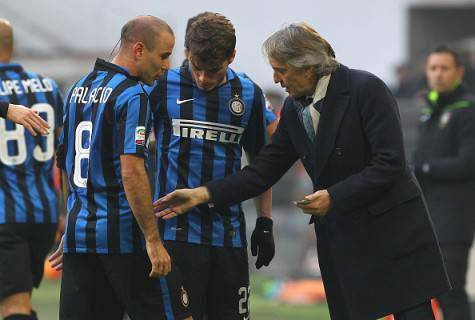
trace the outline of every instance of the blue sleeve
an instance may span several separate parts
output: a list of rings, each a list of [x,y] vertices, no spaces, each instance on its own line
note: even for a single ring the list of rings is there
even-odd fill
[[[257,154],[266,143],[267,136],[266,131],[265,104],[265,98],[260,88],[256,84],[254,87],[254,99],[251,113],[248,125],[246,129],[242,144],[245,151],[251,154]]]
[[[277,120],[277,116],[274,112],[273,107],[269,100],[266,97],[265,102],[265,115],[266,127],[272,123]]]
[[[119,152],[122,154],[133,154],[142,156],[146,156],[146,146],[149,134],[150,134],[150,108],[148,99],[145,93],[133,96],[119,111],[118,120],[119,146]]]

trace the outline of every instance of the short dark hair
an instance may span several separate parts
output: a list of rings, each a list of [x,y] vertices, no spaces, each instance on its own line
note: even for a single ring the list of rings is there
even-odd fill
[[[189,19],[187,25],[185,40],[185,47],[188,51],[199,59],[201,63],[208,66],[214,64],[223,62],[231,56],[235,48],[236,40],[235,30],[233,24],[224,16],[218,13],[207,12],[203,12]]]
[[[200,13],[188,19],[185,32],[185,48],[188,48],[186,35],[188,32],[192,24],[197,20],[203,17],[213,15],[214,13],[206,11],[201,13]]]
[[[446,45],[439,45],[429,52],[428,56],[432,55],[430,54],[444,53],[452,55],[456,66],[459,67],[463,66],[462,65],[462,63],[460,55],[454,50],[448,46]]]
[[[122,27],[121,32],[121,45],[128,43],[133,43],[139,41],[143,42],[146,47],[152,51],[155,47],[156,41],[156,37],[162,33],[167,32],[173,35],[173,31],[169,25],[163,20],[159,18],[149,15],[144,16],[138,16],[130,20]]]

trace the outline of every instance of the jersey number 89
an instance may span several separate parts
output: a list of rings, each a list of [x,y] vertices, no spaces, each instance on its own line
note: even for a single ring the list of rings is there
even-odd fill
[[[6,130],[6,122],[4,119],[0,119],[0,161],[6,165],[21,165],[27,160],[27,148],[25,130],[22,125],[15,125],[15,130]],[[51,159],[54,153],[54,130],[50,130],[49,134],[45,136],[46,140],[45,148],[43,151],[41,145],[36,145],[33,149],[33,153],[32,155],[35,160],[41,162],[45,162]],[[52,106],[46,103],[39,103],[31,106],[31,109],[40,113],[46,114],[46,120],[51,128],[54,128],[55,120],[54,110]],[[8,151],[8,142],[16,142],[17,150],[17,154],[10,155]]]

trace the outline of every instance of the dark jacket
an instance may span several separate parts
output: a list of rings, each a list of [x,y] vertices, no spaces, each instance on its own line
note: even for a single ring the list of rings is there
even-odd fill
[[[435,97],[430,101],[428,97],[424,100],[426,104],[420,119],[418,145],[413,157],[417,176],[420,182],[441,244],[454,243],[460,243],[471,244],[474,236],[475,220],[475,115],[474,98],[466,93],[466,89],[459,85],[453,92]],[[423,164],[427,165],[426,170],[422,170]]]
[[[332,320],[372,320],[423,302],[445,291],[450,287],[440,253],[439,247],[417,182],[406,164],[397,105],[388,89],[381,80],[369,73],[340,66],[332,75],[321,114],[315,144],[311,143],[299,120],[294,99],[287,98],[281,114],[281,120],[270,144],[265,147],[253,163],[238,173],[208,185],[215,206],[223,206],[258,195],[275,183],[299,157],[302,161],[313,182],[314,190],[327,189],[331,196],[331,208],[326,217],[314,219],[316,232],[319,261]]]

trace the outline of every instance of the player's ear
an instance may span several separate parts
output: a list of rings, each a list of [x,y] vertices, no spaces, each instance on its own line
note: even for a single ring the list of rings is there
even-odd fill
[[[143,43],[144,42],[137,41],[139,42],[134,43],[133,48],[133,52],[136,59],[142,59],[144,53],[145,47]]]

